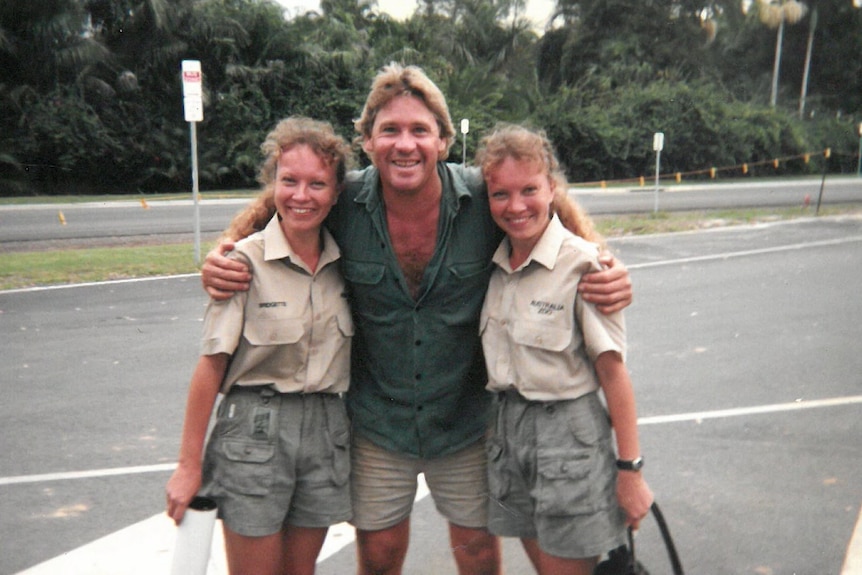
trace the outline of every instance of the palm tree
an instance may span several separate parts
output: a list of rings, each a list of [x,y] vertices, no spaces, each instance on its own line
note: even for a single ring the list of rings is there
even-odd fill
[[[796,0],[756,0],[757,7],[760,20],[771,29],[777,29],[776,45],[771,87],[770,106],[775,107],[777,100],[778,82],[785,22],[792,25],[800,21],[807,12],[807,6]],[[743,2],[744,10],[751,3]]]
[[[27,0],[5,0],[0,7],[0,62],[10,84],[30,86],[40,91],[52,89],[65,82],[73,81],[88,69],[109,59],[111,54],[92,32],[88,22],[88,14],[81,2],[73,0],[59,0],[51,2],[31,2]]]

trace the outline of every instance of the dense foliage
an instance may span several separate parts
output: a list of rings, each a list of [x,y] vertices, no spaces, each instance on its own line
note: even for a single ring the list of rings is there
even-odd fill
[[[792,173],[821,171],[822,161],[805,161],[831,147],[830,170],[855,171],[858,122],[862,117],[862,12],[849,0],[805,0],[798,19],[787,18],[779,33],[764,15],[777,9],[799,9],[796,0],[754,0],[746,13],[735,0],[557,0],[556,17],[548,28],[537,32],[523,17],[525,0],[420,0],[412,18],[400,22],[378,12],[374,0],[322,0],[319,11],[286,18],[281,6],[269,0],[3,0],[0,13],[0,195],[59,194],[78,192],[138,193],[188,190],[190,179],[189,125],[183,120],[180,62],[187,59],[201,60],[204,77],[204,121],[197,125],[200,188],[253,187],[261,139],[277,119],[297,113],[331,121],[348,138],[375,71],[390,61],[421,65],[446,93],[454,121],[469,117],[471,131],[466,139],[468,159],[484,131],[498,121],[526,121],[545,128],[554,140],[574,182],[636,178],[653,173],[652,134],[664,131],[663,170],[697,175],[715,167],[737,170],[783,158],[779,170]],[[779,60],[777,105],[770,105],[770,85]],[[451,157],[460,162],[463,142],[460,134]],[[808,41],[812,48],[806,75]]]

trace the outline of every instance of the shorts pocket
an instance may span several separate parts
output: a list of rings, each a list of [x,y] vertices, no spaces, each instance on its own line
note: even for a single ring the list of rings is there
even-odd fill
[[[229,491],[247,495],[268,495],[271,486],[274,472],[270,463],[275,455],[275,446],[271,444],[227,440],[222,443],[222,453],[226,461],[223,469],[216,472],[217,480]]]
[[[510,481],[504,455],[504,448],[501,441],[492,437],[486,443],[488,484],[489,494],[493,501],[502,501],[508,495],[510,488]]]
[[[591,497],[592,489],[590,482],[591,469],[594,463],[591,449],[576,450],[568,449],[540,449],[537,454],[538,478],[538,490],[536,508],[538,514],[556,516],[578,515],[593,512],[594,504]]]
[[[332,434],[333,454],[333,471],[332,478],[334,484],[340,487],[346,484],[349,478],[351,465],[350,446],[350,441],[349,432],[345,430],[340,430]]]

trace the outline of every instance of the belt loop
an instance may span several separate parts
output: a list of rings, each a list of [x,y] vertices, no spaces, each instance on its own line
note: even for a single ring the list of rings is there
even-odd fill
[[[260,399],[261,403],[265,405],[269,405],[270,401],[277,395],[276,391],[271,385],[261,386],[260,393]]]

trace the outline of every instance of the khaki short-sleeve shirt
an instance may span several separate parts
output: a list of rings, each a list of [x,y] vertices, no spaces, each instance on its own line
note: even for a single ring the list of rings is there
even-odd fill
[[[330,233],[323,229],[323,248],[316,271],[312,273],[291,248],[281,229],[277,214],[263,230],[237,243],[232,256],[246,261],[252,269],[253,278],[250,289],[222,302],[210,301],[205,316],[201,350],[202,355],[225,353],[233,355],[220,391],[226,392],[234,385],[273,385],[279,392],[342,393],[348,389],[351,340],[354,330],[343,281],[337,265],[340,252]]]
[[[542,401],[573,399],[600,388],[592,364],[601,353],[612,351],[625,355],[625,328],[623,315],[619,312],[604,316],[591,304],[584,302],[577,292],[577,284],[583,274],[600,269],[597,246],[572,234],[554,217],[527,260],[514,271],[509,264],[510,245],[507,239],[503,240],[494,256],[495,269],[492,275],[482,311],[480,329],[489,379],[487,390],[496,391],[515,389],[527,399]]]

